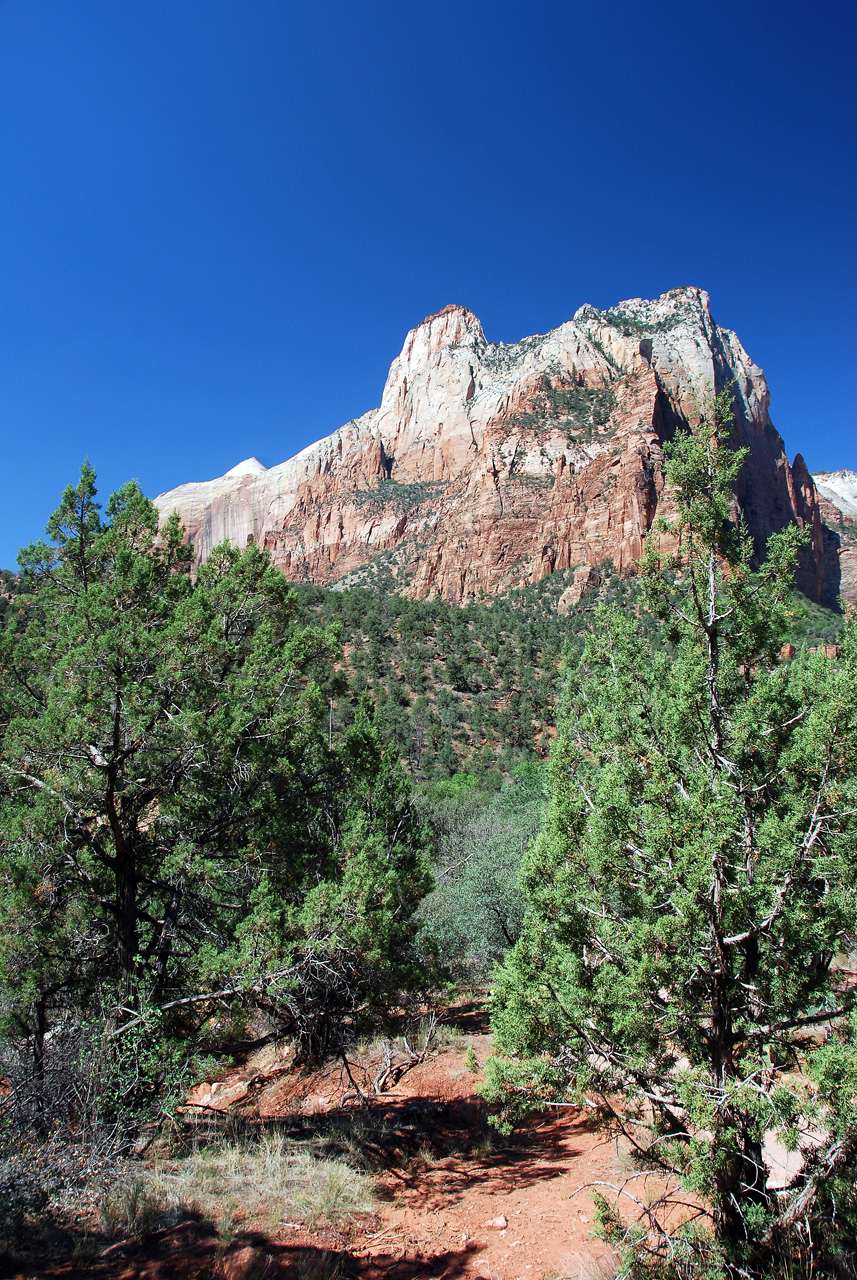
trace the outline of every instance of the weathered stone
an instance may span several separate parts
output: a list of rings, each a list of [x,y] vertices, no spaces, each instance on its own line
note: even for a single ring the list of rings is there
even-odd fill
[[[269,550],[275,562],[290,579],[347,586],[371,579],[372,561],[382,553],[405,595],[436,596],[456,602],[536,581],[557,570],[611,560],[618,571],[631,567],[656,514],[672,510],[663,472],[663,443],[679,427],[699,421],[696,403],[708,386],[734,386],[738,441],[751,449],[735,496],[760,549],[769,533],[795,520],[812,530],[801,568],[800,584],[815,600],[833,601],[839,588],[840,560],[825,532],[812,478],[799,456],[791,468],[768,412],[768,390],[762,371],[748,358],[735,334],[714,324],[704,290],[676,289],[654,301],[631,299],[606,314],[587,306],[553,332],[509,345],[487,343],[479,320],[464,307],[450,306],[412,329],[390,370],[380,406],[269,471],[251,458],[218,480],[184,485],[156,499],[163,515],[177,507],[200,560],[224,537],[241,548],[252,540]]]
[[[846,604],[857,606],[857,473],[848,469],[828,473],[818,472],[813,477],[818,492],[820,513],[825,526],[825,547],[831,579],[838,581],[839,591]]]
[[[562,616],[567,615],[580,601],[587,592],[596,589],[601,583],[601,576],[594,566],[586,565],[575,570],[573,583],[562,592],[557,603],[557,612]]]
[[[846,520],[857,521],[857,472],[845,469],[832,472],[817,472],[812,475],[823,507],[827,504],[832,508],[831,518],[837,520],[841,517]]]

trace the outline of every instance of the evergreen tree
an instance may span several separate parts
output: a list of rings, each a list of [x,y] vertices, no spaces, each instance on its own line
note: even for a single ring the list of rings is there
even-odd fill
[[[294,590],[258,548],[217,547],[195,574],[176,516],[159,529],[156,509],[132,482],[112,496],[102,519],[92,469],[87,464],[47,526],[49,539],[21,553],[22,579],[0,639],[0,1004],[7,1034],[28,1039],[37,1075],[43,1070],[47,1031],[106,1009],[113,1036],[168,1024],[191,1041],[217,1002],[266,1011],[275,1029],[295,1036],[307,1054],[335,1049],[358,1008],[377,1010],[419,980],[413,946],[413,910],[428,886],[424,832],[410,810],[410,791],[364,714],[340,744],[327,742],[327,710],[316,679],[329,679],[338,639],[333,631],[301,623]],[[322,971],[337,989],[337,1000],[325,1000]]]
[[[679,436],[668,451],[667,475],[678,512],[649,538],[641,568],[648,603],[664,630],[657,647],[635,616],[613,606],[600,609],[583,648],[571,656],[558,742],[551,758],[552,798],[545,829],[528,856],[523,880],[528,902],[523,934],[498,977],[494,1026],[502,1054],[493,1063],[490,1093],[510,1113],[537,1100],[579,1100],[630,1141],[644,1165],[664,1177],[665,1199],[651,1203],[631,1185],[641,1220],[621,1216],[621,1196],[600,1200],[601,1230],[623,1250],[625,1275],[683,1276],[829,1275],[853,1262],[857,1230],[857,1060],[853,1002],[831,962],[855,943],[857,908],[857,627],[849,622],[840,661],[804,651],[792,662],[779,658],[785,603],[802,535],[793,529],[771,537],[759,570],[746,533],[732,521],[732,491],[745,455],[728,447],[730,405],[722,395],[708,404],[697,432]],[[802,1156],[802,1166],[784,1193],[770,1191],[763,1144],[774,1135]],[[703,1209],[670,1215],[678,1185],[691,1191]]]
[[[518,886],[518,875],[525,850],[539,831],[544,811],[543,764],[535,761],[519,764],[498,793],[481,790],[476,774],[460,774],[426,789],[421,801],[438,833],[435,861],[436,886],[420,906],[426,938],[432,942],[456,980],[479,986],[488,980],[492,969],[519,937],[523,910],[523,895]]]

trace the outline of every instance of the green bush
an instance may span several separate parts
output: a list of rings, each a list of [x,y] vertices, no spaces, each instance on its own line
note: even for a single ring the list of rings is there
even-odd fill
[[[424,938],[446,962],[456,980],[477,985],[487,980],[494,965],[518,939],[523,918],[524,898],[518,886],[518,873],[527,848],[540,829],[544,808],[543,767],[538,763],[516,765],[507,783],[496,794],[482,790],[474,776],[459,776],[426,791],[423,799],[439,832],[434,871],[436,885],[420,907]]]

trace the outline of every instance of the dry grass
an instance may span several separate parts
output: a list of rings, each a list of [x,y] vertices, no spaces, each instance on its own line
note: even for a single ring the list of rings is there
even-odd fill
[[[429,1047],[441,1049],[445,1048],[456,1049],[461,1049],[469,1043],[469,1037],[453,1026],[423,1018],[416,1024],[415,1037],[421,1046],[428,1035]]]
[[[328,1250],[309,1249],[300,1251],[291,1260],[302,1280],[341,1280],[345,1274],[345,1267],[344,1260],[341,1255]]]
[[[567,1256],[559,1270],[550,1271],[545,1274],[544,1280],[613,1280],[617,1275],[616,1259],[606,1254],[597,1257],[584,1249],[584,1253],[577,1253]]]
[[[148,1175],[144,1174],[121,1183],[103,1198],[99,1206],[99,1224],[105,1235],[110,1238],[144,1237],[154,1231],[173,1225],[184,1217],[188,1207],[181,1199],[164,1193]]]
[[[323,1223],[335,1226],[374,1206],[371,1180],[340,1160],[320,1159],[279,1133],[267,1133],[252,1141],[225,1142],[199,1147],[185,1157],[149,1167],[137,1177],[118,1188],[101,1206],[101,1227],[110,1235],[142,1235],[178,1220],[183,1212],[196,1211],[218,1223],[222,1230],[230,1231],[240,1222],[258,1219],[272,1232],[285,1223],[300,1224],[312,1229]]]
[[[413,1162],[416,1167],[426,1170],[432,1169],[438,1161],[438,1156],[428,1143],[423,1143],[419,1148]]]

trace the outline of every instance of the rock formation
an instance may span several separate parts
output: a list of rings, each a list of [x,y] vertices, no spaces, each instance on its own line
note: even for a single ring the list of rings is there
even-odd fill
[[[813,477],[819,497],[819,505],[825,526],[825,543],[831,577],[839,577],[839,591],[846,602],[857,605],[857,473],[849,470],[840,470],[833,472],[817,472]]]
[[[762,371],[748,357],[734,333],[715,324],[705,291],[682,287],[651,301],[633,298],[604,313],[586,305],[556,330],[509,345],[487,342],[478,318],[462,306],[449,306],[412,329],[390,371],[379,407],[268,471],[253,457],[216,480],[180,486],[156,499],[162,514],[177,508],[200,559],[222,538],[242,546],[252,539],[267,548],[288,578],[325,584],[361,583],[386,566],[405,594],[459,601],[539,580],[555,570],[594,568],[609,558],[619,571],[633,564],[657,510],[670,510],[663,472],[662,444],[675,430],[695,423],[695,400],[709,387],[733,386],[739,442],[751,447],[736,497],[760,549],[770,532],[796,520],[811,530],[801,569],[801,586],[816,601],[836,599],[838,563],[826,543],[816,487],[799,455],[791,466],[768,412],[769,392]]]
[[[849,470],[839,470],[834,472],[815,472],[813,477],[819,497],[822,511],[826,519],[838,523],[840,518],[857,523],[857,472]]]

